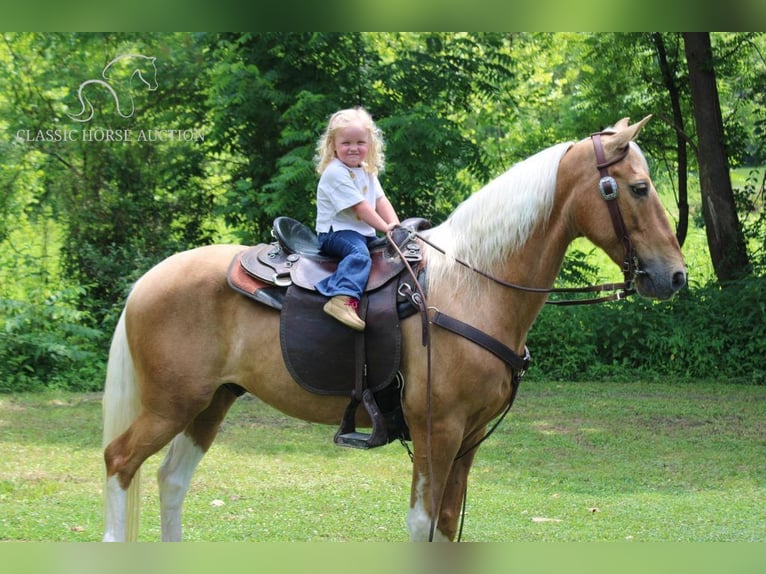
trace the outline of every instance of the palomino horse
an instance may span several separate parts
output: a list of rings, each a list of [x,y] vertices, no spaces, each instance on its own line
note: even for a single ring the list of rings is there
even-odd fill
[[[172,441],[158,474],[163,540],[181,540],[181,509],[194,469],[211,445],[228,410],[236,398],[227,382],[241,387],[287,415],[311,422],[338,425],[347,403],[346,397],[314,395],[295,384],[283,362],[279,341],[280,316],[277,311],[250,301],[226,286],[227,265],[243,247],[218,245],[199,248],[172,256],[146,273],[134,286],[118,324],[111,347],[104,400],[104,438],[106,468],[104,540],[134,539],[137,534],[137,474],[144,460]],[[635,274],[635,288],[641,296],[667,299],[686,284],[686,272],[682,255],[650,176],[645,158],[633,140],[649,117],[630,126],[626,117],[612,129],[579,142],[556,145],[521,162],[464,201],[444,223],[422,234],[421,241],[427,260],[427,304],[490,335],[519,354],[524,354],[526,337],[555,280],[571,240],[584,235],[620,265],[629,258]],[[445,329],[432,327],[429,358],[422,345],[422,321],[416,316],[402,321],[403,408],[413,447],[413,469],[408,527],[411,540],[453,540],[456,535],[461,505],[477,442],[485,435],[487,425],[510,405],[516,373],[486,349]],[[534,292],[508,288],[507,283],[538,288]],[[605,175],[614,179],[605,188],[599,179]],[[612,218],[614,204],[623,229]]]

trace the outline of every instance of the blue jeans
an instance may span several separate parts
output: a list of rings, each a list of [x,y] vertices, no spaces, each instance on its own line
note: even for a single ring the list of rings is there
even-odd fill
[[[360,300],[368,280],[372,263],[368,245],[375,237],[367,237],[350,230],[342,230],[336,232],[318,233],[319,245],[326,254],[340,258],[338,268],[333,274],[316,284],[316,290],[323,295],[327,296],[346,295]]]

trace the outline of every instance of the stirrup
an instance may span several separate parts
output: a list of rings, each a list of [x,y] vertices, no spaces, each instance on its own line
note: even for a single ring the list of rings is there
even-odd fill
[[[355,416],[359,401],[354,395],[344,413],[340,427],[334,437],[335,445],[354,448],[367,449],[385,445],[389,443],[388,434],[383,416],[376,402],[372,393],[369,389],[364,389],[362,396],[362,402],[372,422],[372,430],[369,434],[356,431]]]

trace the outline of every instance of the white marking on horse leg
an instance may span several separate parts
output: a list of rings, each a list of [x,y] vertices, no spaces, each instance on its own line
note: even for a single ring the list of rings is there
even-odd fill
[[[105,529],[103,539],[104,542],[123,542],[126,538],[126,521],[127,499],[127,491],[121,487],[116,474],[106,480],[105,509]]]
[[[407,524],[411,541],[429,541],[432,518],[426,513],[424,502],[424,492],[425,477],[421,476],[418,481],[416,488],[416,497],[414,505],[410,508],[407,519]],[[433,541],[438,542],[447,542],[450,540],[441,533],[438,528],[434,528]]]
[[[161,509],[161,535],[162,541],[182,541],[182,526],[181,522],[182,506],[191,481],[193,473],[205,452],[184,433],[180,433],[173,440],[166,456],[159,468],[157,476]]]

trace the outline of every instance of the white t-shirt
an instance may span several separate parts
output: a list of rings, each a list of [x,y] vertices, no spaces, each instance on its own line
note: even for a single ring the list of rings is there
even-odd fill
[[[351,207],[365,200],[375,209],[377,199],[385,195],[377,177],[368,173],[362,168],[350,168],[335,157],[328,165],[321,175],[317,189],[317,208],[316,229],[318,233],[329,232],[332,226],[333,231],[348,230],[353,230],[365,236],[371,237],[375,235],[375,229],[357,217]]]

